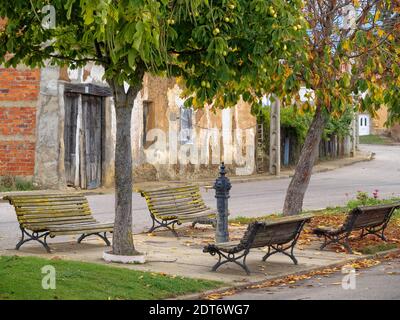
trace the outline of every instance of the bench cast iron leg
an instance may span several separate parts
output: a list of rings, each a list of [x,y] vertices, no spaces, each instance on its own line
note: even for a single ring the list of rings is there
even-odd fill
[[[386,225],[383,226],[378,228],[369,228],[363,229],[360,238],[361,238],[369,234],[374,235],[383,240],[383,241],[387,241],[387,239],[384,234],[385,228],[386,230]]]
[[[291,245],[285,248],[277,246],[272,246],[272,245],[268,247],[268,251],[266,255],[261,259],[265,262],[267,258],[274,254],[278,253],[278,252],[283,254],[291,258],[291,259],[294,263],[296,266],[298,263],[298,262],[294,255],[294,244],[291,244]],[[290,253],[288,253],[285,251],[289,249],[291,249]],[[271,247],[273,250],[275,251],[271,251]]]
[[[156,230],[160,228],[166,228],[172,232],[178,239],[179,237],[179,236],[177,232],[175,231],[174,226],[176,224],[180,225],[182,223],[180,223],[176,220],[169,221],[169,222],[161,220],[162,221],[160,221],[153,216],[152,217],[152,226],[148,231],[148,233],[151,233]],[[157,223],[158,225],[155,224]]]
[[[348,239],[349,241],[349,234],[347,234],[342,237],[334,236],[324,235],[324,239],[325,239],[324,243],[321,245],[320,250],[322,250],[327,246],[333,243],[335,243],[344,246],[346,250],[349,254],[353,254],[353,252],[351,248]]]
[[[107,237],[107,232],[102,233],[104,234],[98,233],[94,233],[82,234],[77,241],[77,243],[81,243],[81,241],[85,239],[87,237],[93,235],[95,235],[99,237],[105,242],[107,246],[110,246],[111,244]]]
[[[16,248],[16,250],[20,250],[18,249],[25,243],[31,241],[37,241],[42,244],[48,253],[52,252],[46,241],[49,234],[49,232],[47,232],[40,234],[37,232],[28,233],[25,228],[20,227],[22,233],[21,240],[17,243]],[[25,239],[25,237],[26,236],[29,238]],[[40,239],[43,238],[43,240]]]
[[[218,262],[213,266],[211,270],[214,272],[222,265],[228,263],[228,262],[232,262],[238,265],[245,270],[246,274],[250,276],[250,271],[247,266],[246,263],[247,253],[248,255],[249,251],[245,251],[244,253],[239,256],[235,257],[235,254],[229,254],[227,255],[220,251],[216,251],[218,252],[212,252],[209,254],[213,255],[218,254]],[[237,260],[241,259],[242,257],[243,259],[242,263]],[[221,261],[222,259],[223,258],[226,260]]]
[[[272,245],[268,246],[268,251],[266,255],[264,256],[262,260],[265,261],[270,256],[278,252],[290,257],[294,264],[296,265],[299,263],[294,255],[294,249],[300,236],[302,230],[306,221],[303,221],[298,227],[295,236],[291,242],[285,243],[278,245]],[[286,251],[290,249],[290,253],[286,252]],[[275,251],[271,251],[271,247],[273,250]],[[283,246],[286,245],[286,247]]]

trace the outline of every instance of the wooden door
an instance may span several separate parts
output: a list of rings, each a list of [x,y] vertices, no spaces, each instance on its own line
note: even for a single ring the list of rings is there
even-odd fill
[[[66,182],[68,186],[75,186],[77,178],[77,151],[80,152],[77,149],[77,127],[78,113],[79,95],[72,93],[66,93],[65,98],[65,112],[64,135],[64,150],[65,168]]]
[[[98,96],[86,95],[82,95],[82,113],[83,131],[84,135],[82,148],[83,152],[83,162],[81,166],[81,183],[83,188],[88,189],[93,189],[101,186],[102,170],[102,154],[103,148],[102,144],[103,138],[103,119],[104,113],[103,108],[103,98]]]

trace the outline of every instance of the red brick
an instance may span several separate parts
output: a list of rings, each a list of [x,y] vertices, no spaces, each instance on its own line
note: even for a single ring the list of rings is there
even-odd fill
[[[0,176],[8,175],[29,176],[33,175],[34,171],[35,145],[33,142],[19,141],[0,141]]]
[[[17,100],[23,101],[34,100],[38,99],[40,82],[40,70],[36,69],[29,71],[21,71],[16,69],[10,68],[0,68],[0,101],[19,101]]]
[[[29,176],[33,175],[35,160],[35,143],[31,142],[35,136],[36,122],[36,109],[34,105],[24,107],[13,106],[13,102],[26,101],[31,101],[35,104],[39,97],[40,77],[40,69],[28,70],[23,70],[11,68],[0,68],[0,136],[7,136],[6,141],[0,141],[0,176],[7,175]],[[6,102],[8,107],[1,107],[2,103]],[[21,136],[27,138],[21,142]],[[14,136],[18,136],[18,139],[13,140]]]

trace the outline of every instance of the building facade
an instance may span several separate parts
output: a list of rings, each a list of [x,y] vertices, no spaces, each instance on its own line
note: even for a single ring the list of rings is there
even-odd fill
[[[114,160],[116,125],[115,114],[111,92],[103,80],[103,68],[89,64],[84,68],[73,70],[49,66],[36,71],[22,67],[15,69],[1,69],[0,96],[0,118],[1,122],[0,147],[0,176],[10,175],[31,178],[39,187],[61,189],[68,186],[85,189],[92,189],[104,186],[112,186],[114,179]],[[250,106],[242,102],[233,108],[215,111],[209,106],[196,110],[185,108],[180,88],[175,79],[163,79],[145,75],[143,88],[134,104],[132,116],[132,152],[134,163],[134,174],[136,181],[171,180],[216,176],[219,163],[224,160],[232,174],[241,175],[253,174],[255,170],[255,139],[256,119],[251,115]]]

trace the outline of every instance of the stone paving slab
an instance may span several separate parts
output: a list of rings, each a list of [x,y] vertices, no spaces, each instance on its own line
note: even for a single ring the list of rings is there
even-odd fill
[[[135,235],[135,244],[137,250],[146,254],[147,263],[140,265],[125,265],[105,263],[102,259],[102,253],[111,249],[104,246],[102,241],[95,239],[90,239],[81,244],[75,243],[76,237],[69,237],[71,241],[55,242],[49,242],[53,252],[48,255],[41,246],[33,243],[25,245],[18,251],[11,249],[0,250],[0,255],[10,255],[33,256],[51,259],[63,259],[106,264],[126,268],[151,272],[164,273],[177,276],[196,278],[221,281],[228,285],[240,285],[252,283],[328,266],[348,261],[360,256],[351,255],[327,251],[316,250],[317,242],[315,248],[311,246],[301,250],[294,250],[299,263],[295,266],[288,257],[280,254],[273,255],[265,263],[261,260],[265,252],[260,249],[253,249],[247,259],[248,266],[252,273],[248,277],[241,268],[233,264],[226,264],[220,267],[217,272],[212,272],[211,267],[216,263],[217,258],[202,252],[202,247],[210,241],[210,230],[202,229],[197,234],[196,230],[190,232],[195,236],[182,236],[179,240],[165,232],[159,232],[156,236],[144,234]]]

